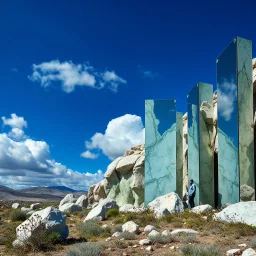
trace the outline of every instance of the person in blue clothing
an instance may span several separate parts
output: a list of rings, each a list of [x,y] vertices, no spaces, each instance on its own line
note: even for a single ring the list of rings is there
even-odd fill
[[[195,206],[194,200],[196,192],[196,187],[192,179],[190,181],[189,192],[188,190],[189,202],[190,208],[196,207]]]

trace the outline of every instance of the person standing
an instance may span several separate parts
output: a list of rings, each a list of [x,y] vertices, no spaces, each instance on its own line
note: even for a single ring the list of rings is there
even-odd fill
[[[194,200],[196,192],[196,187],[193,181],[193,179],[191,179],[190,181],[189,192],[188,190],[189,202],[190,208],[196,207],[195,206]]]

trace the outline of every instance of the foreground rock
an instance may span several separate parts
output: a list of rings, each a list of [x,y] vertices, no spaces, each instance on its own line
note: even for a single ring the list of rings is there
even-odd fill
[[[89,212],[84,221],[84,222],[88,220],[93,219],[105,220],[106,218],[106,212],[111,209],[118,209],[118,207],[115,200],[114,200],[107,198],[99,202],[99,204]]]
[[[249,248],[245,250],[242,254],[242,256],[255,256],[256,255],[256,251],[251,248]]]
[[[12,203],[12,208],[15,209],[19,208],[20,206],[20,204],[18,203],[14,203],[13,205]]]
[[[219,213],[214,214],[213,217],[216,221],[217,220],[225,222],[241,222],[246,224],[251,225],[256,227],[256,220],[255,216],[256,210],[256,204],[255,200],[250,202],[241,202],[228,206]]]
[[[226,253],[227,256],[241,255],[241,250],[239,249],[230,249],[232,250],[228,250]]]
[[[135,233],[135,234],[139,232],[139,226],[135,223],[133,221],[130,221],[126,222],[126,223],[122,225],[122,231],[124,232]]]
[[[16,238],[17,238],[13,243],[14,246],[22,245],[22,244],[26,243],[29,239],[35,235],[39,228],[43,228],[41,229],[44,230],[48,233],[57,232],[60,234],[61,239],[66,239],[68,236],[69,232],[68,227],[66,224],[66,215],[57,209],[52,207],[47,207],[47,208],[40,211],[35,212],[29,219],[25,221],[16,228]]]
[[[190,235],[197,235],[198,233],[197,231],[190,229],[175,229],[177,230],[173,230],[171,233],[172,236],[173,234],[173,236],[185,234]]]
[[[59,207],[65,204],[70,203],[75,203],[76,200],[73,194],[67,194],[61,201],[59,205]]]
[[[59,210],[63,212],[67,212],[69,213],[82,211],[82,207],[81,206],[74,203],[67,203],[59,207]]]
[[[135,207],[135,206],[131,204],[127,204],[119,208],[119,212],[124,213],[132,212],[137,213],[141,213],[146,211],[146,208],[142,207]]]
[[[88,197],[84,195],[81,195],[77,200],[75,204],[80,206],[84,208],[87,208],[88,204]]]
[[[204,205],[200,205],[195,207],[190,211],[197,214],[203,213],[210,212],[212,211],[212,206],[208,204]]]
[[[161,196],[157,198],[150,203],[148,205],[149,209],[154,213],[157,218],[164,217],[162,216],[167,215],[171,213],[180,213],[184,211],[184,208],[182,200],[179,197],[177,193],[171,192],[173,193],[168,193],[167,195]]]

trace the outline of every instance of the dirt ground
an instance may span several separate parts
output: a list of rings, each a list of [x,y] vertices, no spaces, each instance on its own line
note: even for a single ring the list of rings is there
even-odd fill
[[[84,213],[75,213],[67,215],[67,224],[69,228],[69,236],[65,243],[57,244],[52,251],[27,253],[12,250],[11,243],[15,238],[15,228],[22,222],[10,222],[9,215],[13,210],[5,205],[0,205],[0,214],[1,218],[0,231],[0,256],[17,255],[32,255],[39,256],[44,255],[53,256],[66,256],[67,249],[75,247],[78,244],[86,241],[95,243],[100,242],[104,244],[104,248],[101,255],[121,256],[128,255],[161,255],[166,256],[170,255],[177,256],[186,255],[181,252],[181,247],[188,246],[211,245],[220,249],[222,255],[226,255],[226,251],[230,249],[239,248],[238,244],[247,244],[247,248],[252,247],[256,247],[256,229],[243,224],[223,224],[212,220],[212,214],[197,215],[187,212],[183,214],[169,216],[160,220],[155,220],[149,213],[141,214],[120,214],[98,224],[102,225],[107,224],[111,230],[111,235],[115,232],[117,226],[121,225],[129,219],[140,225],[140,232],[134,237],[120,242],[120,238],[113,238],[109,241],[105,240],[112,235],[98,237],[93,237],[86,239],[82,237],[79,231],[79,226],[83,221],[88,211],[84,211]],[[200,233],[196,236],[178,236],[171,242],[156,242],[151,245],[154,250],[150,252],[146,250],[148,246],[143,246],[139,245],[139,241],[148,237],[143,231],[146,225],[154,225],[160,233],[165,230],[173,230],[179,228],[192,228]],[[172,245],[175,249],[171,249]]]

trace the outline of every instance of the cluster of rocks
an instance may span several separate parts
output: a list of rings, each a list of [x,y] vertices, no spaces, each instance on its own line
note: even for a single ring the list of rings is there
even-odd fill
[[[122,157],[119,157],[115,160],[109,165],[105,174],[105,179],[94,185],[89,188],[88,195],[88,202],[90,206],[99,201],[103,199],[108,198],[114,199],[119,207],[123,206],[127,204],[131,204],[137,207],[143,206],[144,201],[144,173],[145,151],[144,145],[138,145],[126,151]]]
[[[20,207],[22,206],[18,203],[13,203],[12,205],[12,209],[20,209],[22,213],[23,212],[26,213],[27,216],[31,216],[35,211],[35,210],[40,209],[41,205],[42,204],[38,203],[31,204],[29,208],[24,207]]]
[[[84,195],[82,195],[77,199],[75,198],[73,194],[67,194],[61,201],[59,205],[59,210],[63,212],[67,212],[71,213],[72,212],[82,211],[84,209],[82,208],[87,208],[88,204],[88,197]]]

